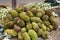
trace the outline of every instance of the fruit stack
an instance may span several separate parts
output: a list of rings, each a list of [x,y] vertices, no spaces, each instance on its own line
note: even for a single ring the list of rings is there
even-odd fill
[[[49,10],[44,10],[34,7],[30,8],[26,7],[19,6],[21,7],[19,7],[14,10],[9,11],[9,13],[4,17],[3,17],[1,21],[3,22],[1,22],[4,26],[4,32],[8,33],[7,34],[12,36],[12,38],[17,37],[18,37],[18,40],[38,40],[38,37],[42,37],[44,39],[48,38],[50,30],[51,32],[52,30],[57,28],[57,23],[55,18],[51,13]]]

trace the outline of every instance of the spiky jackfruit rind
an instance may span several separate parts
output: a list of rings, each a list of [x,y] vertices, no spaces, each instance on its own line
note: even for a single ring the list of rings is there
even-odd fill
[[[17,36],[17,32],[15,30],[11,29],[6,29],[4,32],[8,33],[7,34],[12,36],[15,37]]]
[[[43,23],[47,26],[51,25],[50,24],[50,22],[48,21],[43,21]]]
[[[37,32],[39,29],[39,27],[37,23],[33,22],[32,23],[32,28]]]
[[[47,31],[43,32],[42,37],[43,39],[47,39],[49,37],[49,33],[50,32]]]
[[[17,20],[17,25],[19,25],[21,27],[25,26],[25,22],[21,19]]]
[[[4,26],[5,30],[7,28],[13,28],[13,26],[14,22],[12,21],[10,21],[4,24]]]
[[[37,33],[39,37],[42,36],[42,35],[44,31],[41,29],[39,29]]]
[[[21,6],[17,8],[16,11],[19,12],[19,13],[24,11],[24,7]]]
[[[18,17],[18,12],[16,10],[12,10],[8,13],[12,15],[12,17]]]
[[[30,17],[26,15],[26,12],[21,12],[19,15],[21,16],[19,17],[25,21],[30,21]]]
[[[32,24],[30,22],[29,25],[28,23],[26,27],[27,29],[28,30],[32,29]]]
[[[34,22],[38,22],[42,23],[42,20],[38,17],[31,17],[31,21]]]
[[[38,36],[36,32],[33,30],[29,30],[28,32],[29,36],[33,39],[31,40],[38,40]]]
[[[23,36],[24,40],[31,40],[31,39],[28,33],[26,32],[22,34],[24,35]]]
[[[21,29],[22,34],[23,33],[27,31],[28,30],[24,27],[22,28]]]
[[[21,32],[18,32],[18,40],[23,40],[23,36]]]

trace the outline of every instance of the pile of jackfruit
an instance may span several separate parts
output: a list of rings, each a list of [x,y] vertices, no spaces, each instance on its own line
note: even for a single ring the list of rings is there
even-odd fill
[[[44,10],[37,8],[34,7],[30,8],[21,6],[19,7],[14,10],[9,11],[9,12],[6,16],[2,18],[1,22],[4,26],[4,32],[8,33],[7,34],[12,36],[13,37],[18,37],[18,40],[38,40],[39,36],[40,37],[44,39],[47,39],[49,36],[50,31],[57,29],[57,23],[55,18],[50,11],[51,10]]]

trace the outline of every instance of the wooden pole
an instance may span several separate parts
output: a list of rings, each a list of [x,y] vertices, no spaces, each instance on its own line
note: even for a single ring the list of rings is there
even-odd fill
[[[16,0],[12,0],[12,8],[15,9],[16,7]]]

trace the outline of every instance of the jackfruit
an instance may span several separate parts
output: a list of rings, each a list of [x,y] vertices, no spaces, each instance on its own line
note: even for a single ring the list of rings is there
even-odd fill
[[[22,34],[24,35],[23,36],[24,40],[31,40],[31,39],[28,33],[26,32]]]
[[[17,32],[15,30],[11,29],[7,29],[3,32],[5,32],[9,35],[13,36],[13,37],[17,36]]]
[[[23,19],[25,21],[30,21],[29,15],[28,17],[25,12],[21,12],[20,15],[21,19]]]
[[[50,24],[50,22],[48,21],[43,21],[43,23],[47,26],[51,25]]]
[[[48,20],[49,18],[49,16],[47,15],[43,15],[42,18],[42,20]]]
[[[20,20],[17,20],[17,24],[21,27],[25,26],[25,22],[21,19],[18,19]]]
[[[38,36],[36,32],[33,30],[29,30],[28,33],[32,40],[38,40]]]
[[[13,28],[13,26],[14,22],[12,21],[10,21],[4,24],[4,28]]]
[[[42,35],[44,31],[41,29],[39,29],[37,33],[39,37],[42,36]]]
[[[12,10],[8,13],[12,15],[12,17],[18,17],[18,12],[16,10]]]
[[[32,22],[32,28],[37,32],[39,30],[39,26],[36,24],[38,23]]]
[[[23,40],[23,36],[21,32],[18,32],[18,40]]]
[[[22,34],[23,33],[27,31],[28,30],[24,27],[22,28],[21,29]]]
[[[26,27],[28,30],[32,29],[32,24],[30,23],[31,24],[27,24]]]
[[[19,13],[24,11],[24,7],[21,6],[17,8],[16,11],[19,12]]]
[[[40,12],[38,12],[37,14],[36,12],[36,16],[41,18],[42,17],[42,13]]]
[[[49,35],[49,33],[50,32],[47,31],[43,32],[42,37],[43,39],[47,39]]]
[[[14,28],[14,30],[17,32],[21,31],[21,28],[17,25],[15,23]]]
[[[33,17],[34,16],[32,12],[31,11],[27,11],[27,15],[30,17]]]
[[[43,23],[41,26],[42,30],[44,30],[44,32],[47,28]]]
[[[31,17],[31,21],[34,22],[38,22],[42,23],[42,20],[38,17]]]

